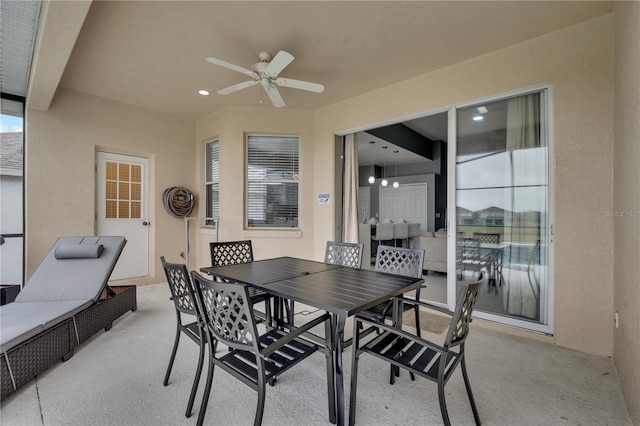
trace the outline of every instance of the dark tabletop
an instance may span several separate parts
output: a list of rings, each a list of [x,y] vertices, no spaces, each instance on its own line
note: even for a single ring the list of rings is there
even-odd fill
[[[349,316],[376,305],[394,296],[400,295],[417,287],[424,281],[418,278],[394,275],[361,269],[356,269],[288,257],[281,257],[248,263],[218,267],[201,268],[201,271],[219,277],[247,284],[264,290],[274,295],[293,300],[337,314]]]

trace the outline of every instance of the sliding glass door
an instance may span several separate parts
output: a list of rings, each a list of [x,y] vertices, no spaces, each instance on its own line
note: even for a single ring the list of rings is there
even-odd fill
[[[489,278],[477,302],[476,308],[480,317],[542,331],[550,331],[550,276],[549,263],[551,242],[550,221],[550,163],[547,89],[541,89],[527,93],[456,108],[455,113],[455,212],[449,216],[454,221],[455,237],[450,239],[450,244],[455,244],[455,279],[448,280],[452,288],[472,279],[480,270]]]

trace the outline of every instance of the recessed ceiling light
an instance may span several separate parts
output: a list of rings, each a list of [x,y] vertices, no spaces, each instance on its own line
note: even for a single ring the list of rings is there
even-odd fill
[[[203,89],[198,91],[199,94],[205,96],[207,96],[211,93],[208,91]]]
[[[474,121],[483,121],[483,117],[480,115],[475,115],[473,118]]]
[[[482,106],[477,108],[478,113],[483,114],[487,113],[488,111],[488,109],[484,106]]]

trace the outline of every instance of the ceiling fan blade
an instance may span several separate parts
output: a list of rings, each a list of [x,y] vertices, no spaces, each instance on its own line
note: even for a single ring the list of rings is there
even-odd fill
[[[207,62],[227,68],[244,74],[254,78],[258,78],[256,73],[248,69],[241,67],[213,57],[205,58]]]
[[[289,53],[285,51],[279,51],[273,59],[269,63],[265,69],[265,73],[272,76],[276,77],[281,71],[293,61],[294,57]]]
[[[284,78],[278,78],[275,83],[280,86],[298,89],[310,91],[318,93],[322,93],[324,91],[324,87],[322,84],[314,83],[299,80]]]
[[[264,87],[266,91],[274,106],[278,108],[280,107],[284,107],[285,105],[284,101],[276,87],[272,85],[269,85]]]
[[[217,91],[218,94],[225,95],[238,91],[245,88],[251,87],[257,84],[258,84],[258,80],[254,80],[252,81],[248,81],[233,85],[224,89]]]

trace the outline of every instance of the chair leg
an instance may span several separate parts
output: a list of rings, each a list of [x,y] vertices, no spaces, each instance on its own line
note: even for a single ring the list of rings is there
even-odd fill
[[[175,358],[180,338],[180,334],[181,332],[178,326],[176,329],[176,337],[175,337],[173,349],[171,354],[169,363],[165,376],[163,384],[165,386],[169,385],[168,384],[170,375]]]
[[[199,354],[199,358],[196,373],[193,384],[186,411],[185,415],[187,418],[191,417],[193,405],[194,403],[197,390],[201,375],[204,362],[205,348],[205,343],[201,335],[200,349]]]
[[[354,323],[354,329],[352,355],[351,380],[350,389],[350,396],[349,419],[349,426],[353,426],[355,423],[356,408],[357,392],[357,376],[358,372],[359,350],[359,340],[358,325],[357,320],[355,325]]]
[[[273,326],[273,319],[271,311],[271,304],[270,299],[266,299],[264,302],[265,306],[265,321],[268,327]]]
[[[443,420],[444,426],[449,426],[451,425],[446,405],[444,387],[444,379],[440,378],[438,382],[438,393],[439,403]]]
[[[475,423],[478,426],[481,424],[479,416],[471,388],[467,372],[465,360],[464,355],[461,360],[461,367],[464,381],[474,417]]]
[[[201,404],[197,421],[197,426],[203,426],[203,421],[205,416],[211,389],[215,366],[211,360],[215,355],[216,345],[214,344],[209,344],[209,352],[208,371],[207,378]]]
[[[259,370],[259,374],[262,373],[258,380],[257,386],[258,398],[255,417],[254,422],[254,426],[261,426],[264,412],[265,398],[266,385],[265,384],[264,369],[261,373]]]

